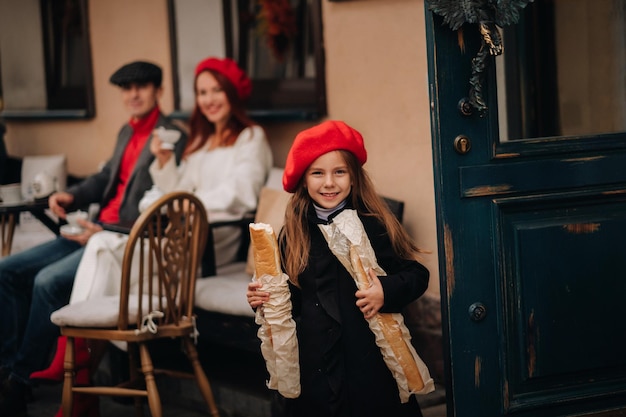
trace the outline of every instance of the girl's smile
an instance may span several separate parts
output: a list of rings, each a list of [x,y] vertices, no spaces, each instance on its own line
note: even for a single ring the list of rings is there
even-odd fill
[[[317,205],[323,208],[330,209],[337,207],[343,201],[348,197],[351,191],[352,181],[345,161],[339,151],[333,151],[322,155],[315,160],[309,167],[305,173],[305,185],[309,195]]]

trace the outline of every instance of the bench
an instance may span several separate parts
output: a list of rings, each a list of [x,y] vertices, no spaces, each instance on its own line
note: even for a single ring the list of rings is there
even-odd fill
[[[196,283],[195,302],[199,335],[199,343],[207,343],[230,347],[250,352],[260,352],[260,342],[256,335],[258,327],[254,321],[254,313],[247,301],[246,297],[247,285],[252,280],[253,266],[249,251],[249,237],[248,224],[252,222],[261,222],[271,224],[278,233],[282,225],[285,209],[290,195],[282,189],[282,168],[273,168],[264,187],[261,191],[255,217],[244,219],[240,224],[242,228],[242,248],[240,252],[238,261],[218,268],[215,275],[207,276],[203,272],[203,278],[198,279]]]

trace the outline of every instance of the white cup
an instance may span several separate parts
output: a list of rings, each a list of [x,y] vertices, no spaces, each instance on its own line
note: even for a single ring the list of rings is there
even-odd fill
[[[166,129],[162,126],[156,129],[156,134],[160,138],[161,142],[161,149],[173,150],[181,135],[180,131],[172,129]]]
[[[82,227],[78,222],[79,219],[83,220],[87,220],[88,218],[88,212],[79,210],[80,211],[76,211],[72,212],[66,214],[66,221],[67,221],[69,225],[75,228],[82,228]]]
[[[0,186],[0,197],[3,203],[17,203],[22,201],[21,184],[17,183],[13,183],[15,184],[11,184]]]

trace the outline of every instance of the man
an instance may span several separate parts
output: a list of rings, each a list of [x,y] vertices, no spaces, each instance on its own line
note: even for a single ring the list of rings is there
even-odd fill
[[[162,72],[160,68],[152,63],[137,61],[123,66],[111,76],[110,82],[120,87],[122,100],[131,117],[129,122],[122,127],[112,156],[100,172],[89,177],[79,184],[49,197],[49,208],[63,220],[68,212],[96,203],[100,204],[98,223],[82,222],[83,231],[75,235],[66,235],[28,250],[0,260],[0,382],[0,417],[25,416],[30,374],[46,366],[50,350],[59,334],[58,328],[50,322],[50,314],[68,303],[76,271],[88,239],[103,228],[99,223],[133,222],[139,215],[138,204],[145,191],[151,188],[152,182],[148,168],[154,158],[149,148],[153,129],[162,126],[168,129],[179,129],[161,114],[158,103],[161,93]],[[186,140],[184,133],[176,146],[177,160],[182,153]]]

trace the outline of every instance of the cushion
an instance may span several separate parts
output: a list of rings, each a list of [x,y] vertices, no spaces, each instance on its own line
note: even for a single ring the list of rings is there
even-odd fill
[[[292,195],[283,190],[279,190],[267,187],[265,187],[261,190],[255,218],[255,222],[260,223],[265,223],[271,225],[277,235],[284,224],[284,216],[288,202]],[[254,260],[252,252],[252,247],[250,247],[248,253],[246,271],[251,277],[254,273]]]
[[[195,306],[204,310],[222,313],[230,315],[254,317],[254,313],[247,301],[246,295],[248,283],[251,281],[251,276],[245,272],[245,263],[241,262],[228,265],[228,271],[219,270],[217,275],[210,278],[196,280],[195,301]],[[238,270],[234,267],[237,266]]]
[[[25,199],[29,200],[34,198],[34,191],[32,185],[34,179],[39,175],[46,175],[51,178],[54,187],[54,191],[65,191],[67,180],[66,156],[62,154],[57,155],[25,156],[22,163],[21,176],[22,195]]]
[[[67,305],[52,313],[50,318],[52,322],[58,326],[109,328],[117,326],[120,299],[119,295],[113,295],[98,297]],[[133,323],[137,321],[138,301],[137,296],[129,296],[129,322]],[[142,305],[142,317],[148,315],[148,296],[144,295]],[[158,298],[154,298],[153,305],[158,305]]]

